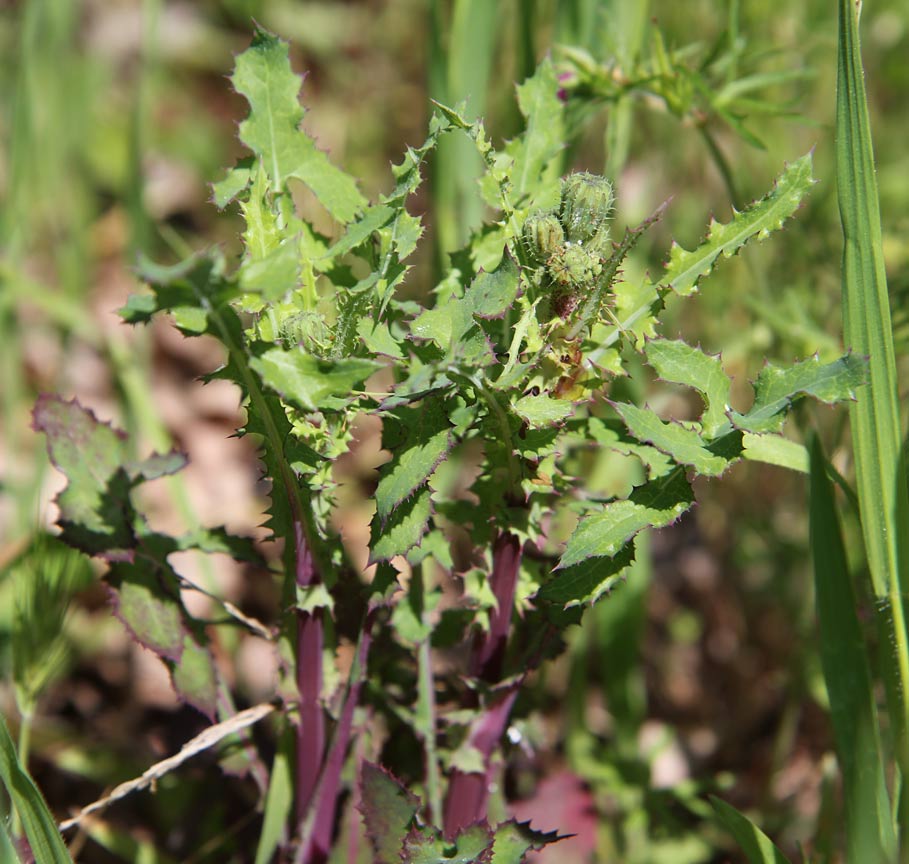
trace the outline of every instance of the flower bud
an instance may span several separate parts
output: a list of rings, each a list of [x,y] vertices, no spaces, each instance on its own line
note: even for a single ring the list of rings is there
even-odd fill
[[[523,227],[523,237],[524,243],[530,257],[534,263],[544,263],[562,247],[565,238],[561,224],[555,214],[551,212],[539,212],[530,215],[526,220]]]
[[[549,269],[549,274],[556,285],[573,291],[590,286],[602,272],[602,265],[599,258],[582,245],[578,244],[566,244],[563,251],[550,260]]]
[[[604,246],[608,241],[608,229],[606,225],[613,209],[614,197],[612,184],[604,177],[585,172],[570,174],[562,181],[560,218],[568,240],[574,243],[586,243],[596,237],[597,246]]]

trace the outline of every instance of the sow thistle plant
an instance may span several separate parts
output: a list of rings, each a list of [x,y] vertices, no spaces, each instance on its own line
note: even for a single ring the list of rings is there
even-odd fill
[[[245,220],[242,259],[234,266],[216,249],[171,268],[142,266],[149,291],[132,297],[121,314],[134,325],[166,311],[185,336],[212,335],[223,345],[227,361],[209,376],[237,384],[247,416],[241,434],[255,436],[270,489],[269,526],[279,552],[283,616],[272,635],[228,605],[229,624],[273,640],[282,662],[275,700],[279,747],[268,768],[245,733],[231,755],[267,789],[257,860],[325,861],[340,823],[357,815],[338,811],[352,786],[375,862],[522,862],[527,852],[558,839],[513,821],[490,824],[490,793],[502,764],[501,745],[527,674],[560,651],[565,630],[622,581],[640,531],[671,524],[693,505],[692,477],[718,477],[740,458],[800,466],[805,452],[780,434],[788,411],[806,395],[827,403],[850,398],[863,379],[863,362],[851,354],[824,365],[815,357],[788,367],[766,365],[755,382],[752,409],[740,414],[730,407],[730,382],[718,357],[658,333],[659,316],[669,295],[690,296],[719,259],[781,227],[812,185],[810,154],[786,166],[771,192],[724,224],[713,222],[696,250],[673,247],[664,271],[641,280],[622,280],[621,262],[662,211],[635,227],[619,232],[612,183],[592,173],[558,174],[567,130],[557,77],[548,60],[516,91],[527,129],[498,150],[480,122],[467,122],[460,110],[437,104],[425,142],[393,167],[394,189],[371,204],[300,128],[299,80],[289,66],[287,45],[261,29],[237,61],[232,83],[250,105],[238,135],[251,153],[213,187],[217,206],[238,205]],[[69,484],[58,500],[62,538],[106,562],[115,611],[136,639],[166,662],[179,697],[222,723],[235,715],[231,695],[211,658],[215,625],[190,616],[179,593],[187,584],[169,557],[188,548],[260,563],[263,549],[218,527],[174,537],[152,530],[132,503],[135,488],[186,464],[178,452],[130,462],[124,437],[74,402],[45,396],[35,408],[35,423]],[[400,295],[424,226],[406,207],[442,135],[468,135],[486,165],[479,192],[495,217],[458,253],[425,304]],[[365,414],[379,418],[389,460],[378,467],[366,573],[351,563],[335,527],[338,458],[355,446],[355,422]],[[697,391],[704,408],[695,420],[676,421],[614,395],[629,357],[642,360],[661,380]],[[586,464],[607,450],[639,460],[645,479],[625,497],[609,498],[585,485]],[[338,225],[327,237],[299,216],[291,194],[301,182]],[[418,758],[379,765],[382,727],[420,744]],[[356,646],[350,673],[341,680],[334,655],[342,641]],[[458,603],[442,602],[442,584],[458,586]],[[448,656],[445,673],[432,660],[437,651]]]

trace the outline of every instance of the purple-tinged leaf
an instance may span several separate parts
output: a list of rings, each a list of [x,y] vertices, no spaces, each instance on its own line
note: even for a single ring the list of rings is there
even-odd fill
[[[135,542],[133,526],[134,514],[129,498],[132,483],[122,465],[125,459],[125,435],[107,424],[99,422],[91,411],[82,407],[78,402],[45,395],[38,398],[33,413],[33,428],[46,435],[49,456],[54,465],[66,475],[69,484],[55,499],[60,509],[59,522],[66,542],[92,555],[101,555],[112,560],[130,560]]]
[[[361,771],[359,809],[363,816],[367,834],[373,846],[376,864],[399,864],[404,843],[420,805],[419,799],[388,771],[375,763],[364,762]]]

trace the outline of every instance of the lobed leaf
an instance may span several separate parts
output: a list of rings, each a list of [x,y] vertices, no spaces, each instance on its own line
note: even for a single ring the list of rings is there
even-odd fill
[[[763,239],[772,231],[781,228],[786,219],[792,216],[815,181],[812,176],[812,154],[808,153],[785,168],[768,194],[740,212],[736,212],[730,223],[711,221],[706,239],[693,251],[688,251],[674,243],[669,260],[659,284],[667,286],[680,295],[686,296],[696,291],[699,280],[711,272],[720,256],[730,257],[737,253],[747,242],[754,238]]]
[[[426,531],[432,511],[431,490],[425,488],[416,495],[396,508],[383,524],[377,516],[373,516],[370,549],[370,562],[385,561],[399,555],[403,555],[419,544]]]
[[[648,362],[664,381],[687,386],[697,390],[704,398],[706,407],[700,418],[703,435],[712,439],[729,422],[726,413],[729,409],[729,403],[731,383],[723,369],[719,356],[710,355],[679,340],[652,339],[646,341],[645,354]]]
[[[543,394],[534,396],[524,396],[515,401],[512,406],[515,413],[533,429],[547,426],[558,425],[574,412],[575,408],[574,403],[568,400],[556,399]]]
[[[337,410],[345,404],[342,397],[349,397],[351,390],[382,366],[379,362],[363,358],[350,358],[339,360],[325,360],[306,353],[300,347],[289,351],[274,346],[258,356],[252,357],[249,362],[250,367],[259,374],[264,384],[276,391],[285,399],[306,411]]]
[[[525,859],[526,853],[532,850],[537,851],[564,838],[558,834],[558,831],[546,832],[535,830],[530,826],[530,822],[520,823],[513,819],[498,825],[495,829],[492,864],[521,864]]]
[[[413,829],[406,838],[399,861],[403,864],[491,864],[493,851],[493,834],[486,825],[475,825],[466,829],[451,841],[445,839],[437,830],[427,829]]]

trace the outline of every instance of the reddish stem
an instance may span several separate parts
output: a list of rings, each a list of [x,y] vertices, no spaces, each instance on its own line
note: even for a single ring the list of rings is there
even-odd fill
[[[299,694],[300,723],[297,732],[296,803],[296,820],[298,826],[302,825],[316,789],[325,751],[325,715],[321,704],[322,674],[323,626],[321,609],[311,612],[297,611],[296,677]],[[317,583],[319,578],[311,548],[308,543],[301,523],[297,522],[295,526],[296,556],[296,585],[303,587]]]
[[[456,769],[452,772],[444,807],[444,835],[451,840],[466,828],[485,820],[493,770],[492,755],[503,735],[521,682],[519,681],[511,685],[474,723],[469,739],[471,745],[482,753],[485,768],[483,772],[469,773]]]
[[[485,819],[493,768],[492,757],[504,733],[522,678],[501,691],[475,720],[470,732],[469,743],[482,754],[484,768],[482,772],[467,773],[456,769],[452,772],[444,806],[444,833],[450,840],[464,829]],[[516,536],[507,531],[500,531],[494,542],[491,585],[498,607],[491,612],[489,632],[478,635],[474,641],[469,666],[471,674],[489,684],[496,684],[501,678],[514,604],[514,597],[522,554],[522,544]]]

